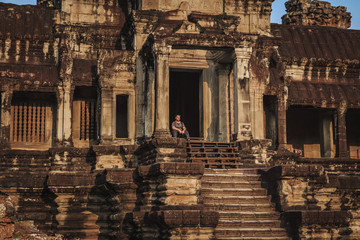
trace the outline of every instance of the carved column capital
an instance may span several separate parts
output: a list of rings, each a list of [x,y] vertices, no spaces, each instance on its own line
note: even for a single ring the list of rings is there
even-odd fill
[[[153,51],[155,55],[155,56],[164,57],[169,57],[172,47],[171,45],[168,45],[164,42],[155,42],[153,45]]]
[[[252,47],[245,47],[241,48],[235,48],[234,51],[234,60],[236,61],[242,59],[242,60],[244,59],[249,60],[251,56],[253,50]]]
[[[339,103],[338,110],[338,114],[341,116],[345,115],[347,111],[347,102],[344,100],[343,100]]]

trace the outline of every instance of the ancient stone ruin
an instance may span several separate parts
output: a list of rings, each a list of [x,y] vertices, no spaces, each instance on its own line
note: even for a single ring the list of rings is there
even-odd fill
[[[0,212],[0,239],[140,239],[360,239],[360,31],[347,29],[350,25],[350,14],[342,7],[334,7],[324,1],[290,0],[286,3],[287,11],[282,24],[269,24],[273,0],[38,0],[37,6],[0,3]],[[180,114],[191,135],[191,141],[170,136],[170,126],[176,114]]]

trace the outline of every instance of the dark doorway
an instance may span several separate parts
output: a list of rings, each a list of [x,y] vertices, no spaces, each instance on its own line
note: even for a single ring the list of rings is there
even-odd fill
[[[117,95],[116,98],[116,138],[128,138],[128,95]]]
[[[336,151],[336,142],[337,122],[335,116],[336,111],[333,109],[321,109],[308,106],[291,106],[287,111],[286,121],[287,119],[287,143],[291,145],[295,149],[301,149],[305,157],[313,158],[326,157],[335,157]]]
[[[199,91],[200,77],[201,73],[194,71],[171,71],[170,74],[170,123],[174,122],[174,118],[177,114],[181,115],[181,121],[183,121],[189,132],[191,137],[200,137],[200,122],[199,99]]]
[[[265,117],[266,126],[266,130],[265,135],[266,135],[266,139],[270,139],[272,140],[272,144],[270,148],[270,149],[274,150],[277,149],[278,145],[278,114],[277,107],[278,109],[277,97],[275,96],[265,95],[263,98],[263,102]]]
[[[348,148],[350,153],[350,157],[353,159],[360,159],[360,125],[359,127],[360,119],[360,109],[348,109],[346,113],[346,124],[347,140]]]

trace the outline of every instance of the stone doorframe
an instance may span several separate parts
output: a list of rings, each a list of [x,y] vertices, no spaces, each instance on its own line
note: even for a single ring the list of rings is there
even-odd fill
[[[154,42],[153,49],[155,64],[155,72],[154,76],[155,80],[155,109],[154,118],[155,126],[153,136],[162,138],[170,136],[169,107],[169,75],[171,69],[199,70],[202,71],[200,92],[202,109],[200,109],[201,120],[200,125],[200,130],[203,134],[204,140],[213,141],[229,142],[235,134],[237,140],[243,140],[250,139],[252,135],[251,130],[250,101],[249,78],[249,60],[252,53],[252,47],[243,48],[211,50],[179,48],[167,45],[163,42],[159,43]]]

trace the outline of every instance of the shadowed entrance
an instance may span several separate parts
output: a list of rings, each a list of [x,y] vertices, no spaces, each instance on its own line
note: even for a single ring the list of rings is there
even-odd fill
[[[199,99],[199,90],[200,72],[190,71],[170,71],[170,125],[174,120],[176,114],[181,114],[181,119],[185,124],[189,132],[191,137],[200,137],[200,122]]]

